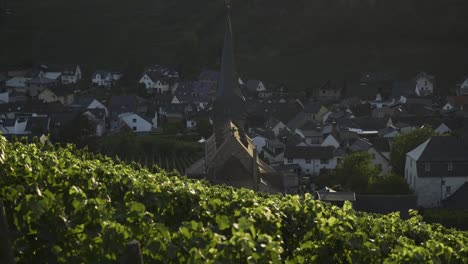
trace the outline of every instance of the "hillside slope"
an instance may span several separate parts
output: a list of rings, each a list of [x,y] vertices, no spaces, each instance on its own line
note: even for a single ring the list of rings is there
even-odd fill
[[[466,263],[468,259],[468,234],[436,225],[424,224],[416,214],[407,221],[401,220],[397,214],[383,216],[355,213],[347,203],[341,208],[330,206],[314,200],[310,195],[300,196],[265,195],[248,190],[209,185],[203,182],[192,181],[163,171],[152,173],[135,164],[129,165],[115,163],[110,159],[80,151],[71,146],[55,149],[51,146],[7,142],[0,136],[0,198],[4,202],[15,256],[18,263],[113,263],[121,256],[126,243],[135,239],[141,242],[145,263],[278,263],[289,261],[294,263],[396,263]]]
[[[233,21],[239,70],[246,77],[264,78],[273,81],[284,81],[299,88],[310,88],[327,78],[352,78],[360,71],[375,70],[392,70],[406,75],[418,70],[424,70],[436,73],[444,86],[450,86],[468,71],[468,36],[468,2],[460,0],[414,0],[410,1],[398,0],[297,0],[293,1],[277,0],[233,0]],[[216,67],[219,59],[224,19],[223,0],[184,1],[180,0],[78,0],[46,0],[40,1],[10,0],[9,4],[14,13],[2,21],[0,39],[0,65],[34,61],[83,64],[87,70],[104,67],[140,69],[147,63],[165,63],[177,66],[190,76],[202,67]]]

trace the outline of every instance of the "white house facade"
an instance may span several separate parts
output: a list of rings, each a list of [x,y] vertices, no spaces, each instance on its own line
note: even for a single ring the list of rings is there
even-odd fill
[[[126,113],[119,115],[120,120],[128,126],[134,132],[149,132],[151,131],[153,126],[152,123],[146,120],[140,116],[134,113]]]
[[[301,169],[303,174],[311,175],[316,176],[320,175],[320,170],[327,169],[331,170],[336,168],[337,164],[337,157],[334,156],[334,152],[335,148],[331,146],[324,147],[320,146],[287,146],[284,155],[284,165],[295,164],[299,165]]]
[[[436,136],[427,140],[412,151],[408,152],[406,156],[405,171],[405,180],[418,197],[418,205],[427,208],[440,207],[443,200],[449,197],[468,181],[468,154],[462,143],[456,137],[446,136]]]
[[[61,80],[63,84],[74,84],[81,80],[82,76],[82,72],[80,67],[78,66],[80,65],[68,65],[70,66],[65,66],[61,76]]]
[[[416,95],[421,96],[429,95],[433,94],[435,85],[435,80],[434,76],[429,75],[425,73],[420,73],[416,78],[416,84],[415,91]]]

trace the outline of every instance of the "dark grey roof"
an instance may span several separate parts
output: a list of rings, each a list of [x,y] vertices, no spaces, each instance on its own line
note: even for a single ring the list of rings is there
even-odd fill
[[[174,94],[179,101],[187,103],[190,102],[207,102],[207,103],[211,101],[211,97],[209,95],[211,85],[207,83],[196,81],[186,82],[180,83]]]
[[[246,84],[247,89],[252,92],[255,92],[256,90],[256,89],[261,82],[260,80],[248,80]]]
[[[335,148],[331,146],[325,146],[327,147],[321,146],[287,146],[285,150],[284,158],[292,158],[315,159],[329,159],[333,158]]]
[[[216,81],[216,83],[219,79],[219,71],[215,70],[203,70],[200,74],[198,78],[199,81]]]
[[[359,138],[350,146],[350,150],[353,152],[362,151],[368,151],[368,149],[372,147],[372,144],[368,141],[364,139]]]
[[[37,77],[30,80],[26,81],[27,83],[37,85],[50,85],[56,83],[57,81],[55,80],[42,77]]]
[[[383,129],[387,127],[388,118],[366,117],[360,117],[356,118],[347,118],[341,119],[337,121],[339,126],[343,128],[345,127],[348,128],[355,128],[365,130],[370,130],[377,131]]]
[[[32,131],[32,132],[36,131],[40,131],[44,132],[48,130],[49,128],[49,121],[50,121],[49,117],[29,117],[26,126],[26,131]]]
[[[361,211],[371,213],[386,214],[394,212],[400,212],[400,216],[403,218],[408,218],[409,216],[408,211],[411,209],[417,209],[417,195],[356,195],[356,201],[352,207],[357,211]]]
[[[80,106],[86,108],[95,100],[97,100],[93,97],[75,97],[73,104],[74,105]]]
[[[59,97],[61,96],[65,96],[70,95],[74,93],[75,87],[71,86],[61,85],[60,86],[56,86],[48,88],[49,90],[57,96]]]
[[[465,182],[462,186],[457,189],[453,194],[442,201],[443,205],[446,208],[461,209],[468,209],[468,182]]]
[[[305,113],[309,113],[314,114],[319,112],[322,106],[323,105],[319,102],[309,102],[304,105],[304,111]]]
[[[286,125],[288,127],[293,131],[299,127],[305,124],[309,119],[306,113],[304,112],[299,112],[294,118],[289,121]]]
[[[134,95],[114,95],[116,96],[112,96],[109,102],[109,109],[111,112],[118,113],[131,112],[135,112],[137,109],[137,97]]]
[[[369,141],[374,147],[374,148],[380,152],[390,152],[390,140],[387,138],[375,137],[377,138],[370,138]]]
[[[417,161],[420,162],[445,162],[464,161],[468,161],[468,150],[464,147],[462,143],[458,138],[451,136],[435,136],[431,138]]]

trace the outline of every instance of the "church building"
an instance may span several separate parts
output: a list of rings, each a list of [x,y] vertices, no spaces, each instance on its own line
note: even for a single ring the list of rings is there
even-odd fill
[[[228,6],[220,74],[215,98],[213,104],[213,135],[205,141],[205,157],[193,164],[186,170],[186,174],[190,177],[204,178],[215,184],[224,184],[235,187],[244,188],[270,193],[297,193],[297,176],[286,176],[278,172],[259,158],[256,148],[251,138],[246,134],[246,117],[245,100],[240,89],[235,65],[232,30],[229,10]]]

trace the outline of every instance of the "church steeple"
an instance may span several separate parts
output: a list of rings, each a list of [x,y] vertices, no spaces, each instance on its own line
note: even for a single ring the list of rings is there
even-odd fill
[[[235,64],[234,55],[233,38],[231,22],[230,17],[230,10],[231,8],[229,3],[227,3],[227,10],[225,30],[224,43],[222,54],[222,58],[220,76],[218,87],[216,95],[216,99],[221,99],[224,97],[231,97],[233,96],[242,98],[242,94],[239,87]]]
[[[226,128],[232,121],[238,128],[242,134],[244,134],[243,130],[245,125],[246,114],[245,107],[245,100],[240,89],[237,76],[234,57],[233,37],[230,16],[230,4],[227,2],[227,10],[225,30],[224,43],[222,54],[221,68],[215,100],[213,105],[214,129],[218,147],[224,141]]]

